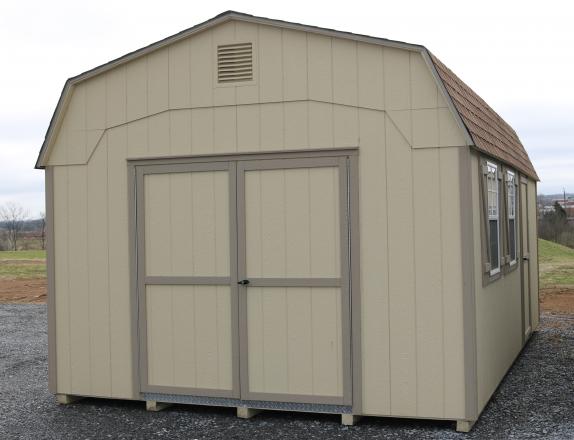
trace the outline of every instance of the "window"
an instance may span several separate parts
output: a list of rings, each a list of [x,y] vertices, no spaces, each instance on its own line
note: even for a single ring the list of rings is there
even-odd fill
[[[506,176],[507,200],[508,226],[508,239],[510,262],[511,266],[515,264],[517,260],[516,231],[516,174],[512,171],[507,171]]]
[[[499,199],[499,189],[498,166],[488,161],[486,167],[487,210],[488,214],[488,241],[490,261],[490,275],[494,275],[500,273],[500,241],[499,222],[500,218]]]

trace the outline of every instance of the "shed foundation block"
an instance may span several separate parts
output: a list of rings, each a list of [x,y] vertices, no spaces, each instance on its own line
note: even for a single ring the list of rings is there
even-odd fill
[[[62,405],[66,405],[74,403],[83,399],[84,397],[65,394],[56,394],[56,399],[57,403]]]
[[[247,419],[251,418],[256,415],[262,411],[261,409],[257,409],[245,407],[237,407],[237,417],[245,419]]]
[[[465,420],[457,420],[456,423],[456,431],[458,432],[462,432],[467,433],[471,431],[475,423],[475,421]]]
[[[347,426],[352,426],[356,424],[361,418],[363,416],[351,414],[341,414],[341,424]]]
[[[152,400],[147,400],[146,403],[146,410],[149,411],[156,412],[161,411],[173,405],[170,403],[159,402]]]

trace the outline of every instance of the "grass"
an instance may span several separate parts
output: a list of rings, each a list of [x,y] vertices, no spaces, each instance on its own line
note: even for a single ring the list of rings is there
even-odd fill
[[[542,288],[546,288],[556,286],[574,286],[574,249],[572,249],[550,241],[539,239],[540,286]]]
[[[46,258],[46,251],[42,250],[26,250],[24,251],[0,251],[0,262],[4,260],[21,260],[38,259],[42,259],[42,260]]]
[[[31,279],[46,278],[45,251],[39,250],[28,250],[26,251],[0,251],[0,279]]]

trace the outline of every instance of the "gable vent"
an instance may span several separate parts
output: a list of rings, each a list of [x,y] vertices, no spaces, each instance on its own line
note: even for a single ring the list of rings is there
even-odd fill
[[[253,80],[253,56],[252,43],[240,43],[238,44],[219,45],[217,49],[218,79],[218,83],[225,83],[245,81],[249,81]]]

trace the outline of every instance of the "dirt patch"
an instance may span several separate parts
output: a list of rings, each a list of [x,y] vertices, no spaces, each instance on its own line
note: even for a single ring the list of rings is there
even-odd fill
[[[46,302],[47,282],[45,278],[36,279],[0,279],[0,303],[42,303]]]
[[[574,286],[557,286],[540,289],[540,304],[541,312],[559,314],[574,314]]]

